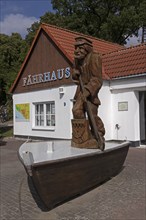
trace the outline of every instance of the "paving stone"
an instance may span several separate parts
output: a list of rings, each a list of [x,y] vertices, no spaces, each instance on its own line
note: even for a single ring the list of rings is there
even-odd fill
[[[24,141],[13,138],[3,140],[3,145],[0,146],[0,156],[1,161],[0,174],[1,180],[0,184],[1,202],[0,209],[1,207],[1,220],[73,220],[146,220],[146,191],[145,187],[146,181],[146,149],[134,148],[130,148],[127,158],[124,165],[124,169],[116,176],[110,180],[86,193],[52,209],[53,210],[47,210],[40,200],[33,186],[29,182],[28,178],[24,169],[17,156],[17,152],[19,147]]]

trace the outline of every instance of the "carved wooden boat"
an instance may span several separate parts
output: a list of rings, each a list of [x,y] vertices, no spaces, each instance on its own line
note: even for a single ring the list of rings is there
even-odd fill
[[[95,186],[105,181],[119,173],[123,165],[126,158],[130,143],[128,142],[124,142],[119,144],[115,143],[111,143],[109,148],[107,143],[104,152],[97,149],[82,149],[70,147],[69,141],[56,141],[52,147],[53,142],[32,142],[24,143],[19,149],[19,158],[24,166],[29,177],[30,176],[33,182],[37,192],[41,198],[44,203],[48,208],[52,208],[56,205],[83,193]]]

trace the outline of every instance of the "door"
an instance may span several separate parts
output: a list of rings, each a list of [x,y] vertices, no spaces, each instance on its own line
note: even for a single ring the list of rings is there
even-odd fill
[[[146,145],[146,91],[141,91],[139,92],[139,96],[140,112],[140,140],[142,145]]]

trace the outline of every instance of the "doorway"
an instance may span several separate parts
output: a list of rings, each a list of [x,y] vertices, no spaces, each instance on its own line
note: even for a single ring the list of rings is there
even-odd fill
[[[140,139],[141,145],[146,145],[146,91],[140,91],[139,93],[139,97],[140,113]]]

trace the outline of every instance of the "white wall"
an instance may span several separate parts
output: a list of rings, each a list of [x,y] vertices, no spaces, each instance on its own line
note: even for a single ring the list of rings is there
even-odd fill
[[[73,118],[72,113],[73,102],[71,100],[73,99],[75,92],[76,88],[75,84],[70,86],[64,86],[65,90],[65,94],[61,97],[60,98],[59,92],[59,88],[54,88],[46,90],[26,93],[16,94],[13,95],[14,123],[14,135],[32,136],[39,137],[60,138],[69,139],[72,137],[72,133],[71,120]],[[50,101],[54,101],[55,99],[55,104],[56,123],[55,130],[43,129],[36,129],[34,125],[33,115],[34,113],[34,107],[33,103],[45,102]],[[108,82],[106,81],[103,86],[99,93],[99,97],[101,102],[101,104],[99,107],[99,115],[104,123],[106,132],[105,136],[106,140],[112,139],[111,138],[111,126],[112,128],[111,121],[111,97]],[[30,121],[28,122],[19,122],[15,121],[15,105],[18,104],[22,104],[25,103],[30,103]]]
[[[113,123],[112,130],[112,134],[111,139],[115,139],[124,140],[126,139],[130,141],[139,141],[140,139],[140,116],[139,95],[139,91],[146,91],[146,75],[142,75],[144,76],[138,76],[112,80],[110,83],[110,87],[112,99],[112,112],[111,110],[112,118],[112,125]],[[128,111],[118,111],[118,102],[124,102],[127,101],[128,103]],[[120,127],[119,130],[115,129],[115,124],[119,124]]]
[[[58,138],[71,139],[72,135],[71,121],[72,117],[72,106],[73,104],[71,100],[73,99],[75,93],[76,87],[75,85],[71,85],[67,86],[64,86],[65,90],[64,96],[60,97],[59,88],[54,88],[40,91],[18,94],[13,94],[14,106],[14,135],[34,136],[39,137]],[[99,97],[101,102],[98,113],[104,124],[106,132],[105,137],[106,140],[119,140],[140,141],[140,133],[139,100],[139,91],[145,89],[144,84],[141,80],[143,78],[140,78],[140,83],[136,84],[136,78],[133,80],[132,78],[131,81],[132,85],[130,85],[130,79],[126,80],[128,79],[115,80],[111,82],[105,80],[99,93]],[[56,123],[55,130],[41,130],[34,128],[33,115],[33,110],[34,106],[33,103],[37,102],[46,102],[49,101],[55,101],[56,111]],[[22,104],[25,103],[30,103],[30,122],[15,122],[15,104]],[[128,111],[118,111],[118,102],[128,102]],[[119,131],[114,127],[117,123],[119,126]],[[140,87],[136,86],[141,85]]]
[[[127,79],[123,79],[121,80],[116,80],[111,82],[107,81],[104,81],[103,86],[100,91],[99,93],[99,97],[101,101],[101,105],[99,108],[99,115],[101,118],[103,120],[106,132],[105,137],[106,140],[120,140],[139,141],[140,139],[140,127],[139,106],[139,95],[138,91],[142,90],[145,82],[140,79],[139,81],[143,84],[137,84],[135,80],[131,79],[127,81]],[[128,111],[118,111],[118,102],[128,102]],[[120,128],[116,130],[115,125],[118,124]],[[139,88],[138,85],[142,85]],[[131,80],[131,85],[130,83]]]
[[[109,87],[109,82],[104,80],[103,85],[100,91],[99,92],[99,98],[101,102],[101,106],[100,104],[98,112],[100,118],[101,118],[104,124],[106,133],[105,134],[105,138],[106,140],[110,140],[112,136],[112,129],[111,131],[112,125],[112,117],[111,110],[112,112],[111,97],[111,93]]]
[[[71,113],[72,107],[72,103],[71,98],[72,100],[75,92],[76,86],[64,86],[65,90],[65,94],[61,97],[59,93],[59,88],[54,88],[46,90],[33,92],[17,94],[13,94],[14,123],[14,135],[34,136],[39,137],[57,138],[70,139],[71,137],[71,123],[72,111]],[[33,118],[34,107],[33,103],[46,102],[48,101],[55,101],[55,105],[56,123],[55,130],[50,130],[45,128],[43,129],[39,129],[34,127],[34,123]],[[30,103],[30,121],[28,122],[19,122],[15,121],[15,105],[18,104],[23,104],[26,103]]]
[[[118,90],[120,91],[116,92],[118,91],[112,91],[112,139],[119,140],[139,141],[140,139],[140,129],[139,124],[140,126],[139,117],[139,107],[138,92],[130,91],[121,90],[123,91]],[[119,111],[118,108],[118,102],[128,102],[128,110],[126,111]],[[115,125],[117,124],[119,125],[119,129],[116,129]]]

